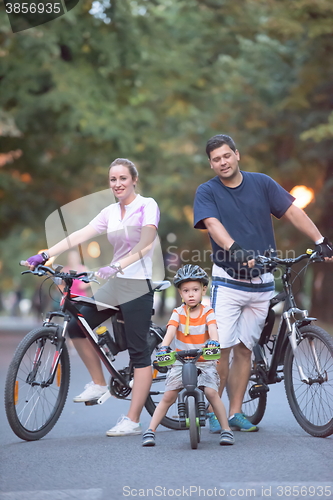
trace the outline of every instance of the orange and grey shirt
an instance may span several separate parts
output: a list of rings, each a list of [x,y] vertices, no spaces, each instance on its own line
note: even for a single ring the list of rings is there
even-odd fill
[[[175,339],[175,349],[176,351],[202,348],[205,343],[209,338],[208,325],[216,323],[215,313],[211,307],[201,305],[201,312],[197,318],[191,318],[188,314],[188,307],[184,304],[179,307],[174,309],[167,326],[172,325],[177,328]],[[187,323],[190,328],[185,328]]]

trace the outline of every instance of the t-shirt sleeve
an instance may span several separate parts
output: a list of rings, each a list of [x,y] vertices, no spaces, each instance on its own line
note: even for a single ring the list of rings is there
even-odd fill
[[[194,228],[201,229],[206,229],[203,219],[211,217],[219,219],[219,215],[218,208],[212,195],[209,187],[205,185],[200,185],[197,190],[194,201]]]
[[[153,198],[148,198],[147,202],[145,205],[143,217],[142,226],[150,225],[154,225],[157,229],[159,224],[160,216],[160,211],[158,206],[156,202]]]
[[[206,316],[206,324],[208,325],[213,324],[217,324],[217,323],[214,310],[211,308],[207,311]]]
[[[267,184],[266,183],[268,197],[270,205],[271,212],[276,218],[280,219],[295,200],[295,198],[273,179],[267,176],[265,176]]]
[[[109,206],[103,209],[95,218],[90,221],[89,225],[90,225],[100,234],[107,231],[108,227],[108,223],[110,215],[110,211],[111,207]]]
[[[174,309],[172,314],[168,322],[167,327],[170,325],[175,326],[177,328],[179,324],[179,314],[177,310],[175,309]]]

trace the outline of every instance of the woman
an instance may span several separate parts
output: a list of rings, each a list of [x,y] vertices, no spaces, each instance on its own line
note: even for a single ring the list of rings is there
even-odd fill
[[[119,158],[112,162],[109,171],[109,185],[118,201],[102,210],[88,225],[79,230],[41,254],[30,257],[27,261],[32,268],[69,249],[68,240],[72,248],[106,231],[108,239],[114,248],[113,260],[108,265],[99,269],[97,276],[108,281],[93,295],[97,301],[120,307],[124,318],[126,339],[130,357],[134,367],[134,379],[131,404],[127,416],[122,416],[114,427],[107,431],[108,436],[136,435],[141,433],[139,418],[150,389],[152,375],[150,354],[146,339],[149,328],[153,303],[153,293],[150,283],[152,275],[152,263],[150,252],[156,237],[160,215],[158,206],[153,198],[145,198],[135,192],[135,187],[138,180],[138,173],[134,164],[126,159]],[[86,386],[84,391],[73,400],[77,402],[83,402],[98,398],[108,390],[102,369],[100,360],[74,320],[69,323],[69,334],[81,358],[85,364],[92,378],[92,382]],[[114,314],[109,310],[101,310],[84,307],[80,310],[93,329]]]

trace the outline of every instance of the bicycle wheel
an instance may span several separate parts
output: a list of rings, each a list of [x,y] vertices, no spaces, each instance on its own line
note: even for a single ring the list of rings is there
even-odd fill
[[[251,373],[246,389],[242,405],[242,411],[248,420],[256,426],[262,419],[264,415],[266,407],[267,401],[267,393],[265,392],[261,394],[257,397],[253,398],[250,391],[251,389],[258,381],[256,369],[253,361],[252,364]]]
[[[67,348],[64,344],[53,383],[49,385],[46,381],[50,374],[57,350],[56,329],[51,327],[44,327],[32,331],[22,340],[17,348],[7,374],[5,389],[5,407],[8,421],[13,431],[19,438],[29,441],[37,440],[45,436],[55,425],[63,409],[68,393],[70,374],[70,362]]]
[[[284,364],[285,388],[288,401],[291,409],[297,421],[304,430],[315,437],[326,437],[333,434],[333,339],[326,331],[316,326],[308,325],[299,329],[301,336],[298,342],[298,356],[305,376],[309,379],[310,383],[302,382],[290,343],[286,351]]]
[[[191,448],[193,449],[197,449],[199,440],[198,437],[198,428],[196,416],[196,402],[194,397],[192,396],[188,396],[187,401],[188,416],[189,422],[189,429]]]
[[[153,374],[152,384],[150,392],[147,399],[145,403],[145,407],[150,415],[152,416],[159,402],[162,398],[165,391],[165,386],[166,374],[160,372],[152,366]],[[181,430],[179,420],[178,413],[177,400],[168,410],[166,416],[162,420],[160,424],[170,429],[177,430]],[[158,346],[161,342],[160,338],[153,341],[149,340],[149,344],[152,356],[152,362],[155,358],[155,351]],[[154,337],[154,333],[150,334],[150,338]],[[156,325],[153,325],[153,326],[156,331]],[[164,330],[163,337],[165,333]]]

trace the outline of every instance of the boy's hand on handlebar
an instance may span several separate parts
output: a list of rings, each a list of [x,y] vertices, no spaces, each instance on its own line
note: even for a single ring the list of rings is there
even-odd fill
[[[220,343],[217,341],[209,339],[209,340],[206,341],[204,347],[215,347],[220,348]]]
[[[101,268],[94,274],[103,279],[107,280],[116,275],[118,271],[115,269],[110,267],[110,266],[106,266]]]
[[[326,261],[333,261],[333,244],[330,242],[328,240],[325,236],[324,239],[322,243],[316,245],[315,248],[316,252]]]
[[[157,350],[156,355],[158,355],[165,354],[172,351],[170,347],[168,346],[162,346]]]

